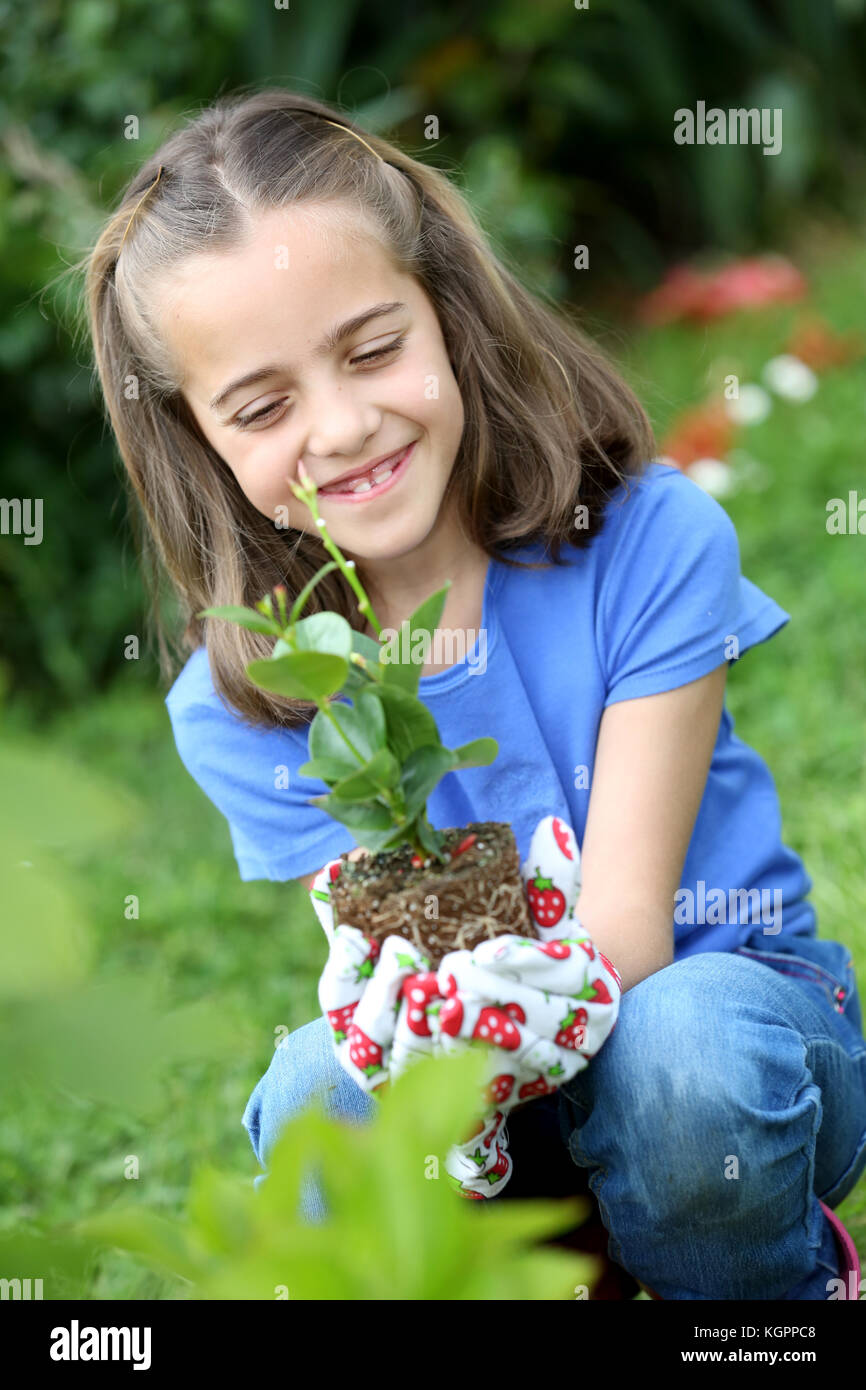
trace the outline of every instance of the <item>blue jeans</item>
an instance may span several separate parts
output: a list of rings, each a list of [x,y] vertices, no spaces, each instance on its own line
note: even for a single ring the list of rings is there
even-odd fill
[[[521,1126],[525,1154],[514,1152],[515,1173],[498,1200],[521,1195],[559,1195],[568,1189],[569,1162],[584,1170],[609,1237],[608,1256],[665,1299],[823,1300],[839,1266],[832,1231],[818,1200],[833,1209],[849,1194],[866,1166],[866,1043],[851,952],[839,942],[821,938],[764,936],[758,927],[745,945],[731,952],[703,952],[681,959],[638,983],[623,995],[616,1027],[589,1065],[554,1096],[532,1102],[508,1122]],[[322,1017],[286,1037],[250,1098],[242,1120],[262,1164],[284,1123],[321,1093],[328,1113],[351,1122],[368,1122],[377,1105],[344,1072],[332,1054],[328,1026]],[[327,1213],[313,1174],[308,1176],[301,1209],[309,1221],[326,1219]],[[527,1125],[535,1126],[536,1142],[526,1145]]]

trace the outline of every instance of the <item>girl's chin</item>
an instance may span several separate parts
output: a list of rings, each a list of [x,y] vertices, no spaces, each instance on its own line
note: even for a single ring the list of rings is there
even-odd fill
[[[358,547],[357,540],[353,549],[343,545],[332,530],[331,535],[347,559],[352,559],[358,564],[373,564],[399,560],[413,554],[419,547],[429,533],[422,530],[415,536],[401,532],[400,536],[391,536],[379,544],[372,543]]]

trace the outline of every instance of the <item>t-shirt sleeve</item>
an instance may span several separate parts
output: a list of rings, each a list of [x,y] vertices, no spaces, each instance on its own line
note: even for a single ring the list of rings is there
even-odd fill
[[[178,752],[188,772],[227,820],[241,880],[265,879],[283,881],[316,872],[331,859],[355,846],[350,831],[329,817],[321,808],[307,804],[310,798],[328,791],[324,784],[298,776],[297,770],[307,759],[308,725],[295,730],[255,728],[232,713],[216,695],[190,702],[173,699],[170,691],[166,701]]]
[[[605,705],[662,692],[692,682],[773,635],[790,620],[790,615],[742,574],[736,528],[721,505],[679,470],[652,464],[645,475],[630,484],[630,491],[612,503],[599,591],[596,638],[606,676]]]

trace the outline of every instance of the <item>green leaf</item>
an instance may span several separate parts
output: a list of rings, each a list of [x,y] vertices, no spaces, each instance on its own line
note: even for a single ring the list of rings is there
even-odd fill
[[[442,746],[437,726],[431,713],[419,699],[397,685],[384,683],[380,685],[371,685],[365,694],[369,700],[376,700],[383,708],[387,734],[387,744],[402,765],[413,750],[422,746]]]
[[[334,794],[339,798],[346,801],[362,801],[375,798],[378,794],[395,786],[400,777],[400,767],[394,756],[386,747],[378,751],[371,760],[356,772],[342,779],[334,788]]]
[[[337,760],[344,768],[343,776],[355,772],[381,748],[386,747],[386,730],[384,710],[377,700],[370,701],[368,690],[357,693],[353,706],[337,701],[329,703],[330,714],[361,757],[357,759],[327,715],[320,711],[311,723],[307,746],[314,761],[323,758]]]
[[[417,691],[422,668],[427,657],[434,632],[440,620],[451,581],[447,581],[445,586],[425,600],[401,626],[393,643],[393,653],[385,647],[380,658],[383,668],[385,684],[399,688],[414,696]],[[427,642],[417,642],[417,634],[426,634]],[[401,657],[405,645],[408,660],[404,662]]]
[[[401,784],[406,801],[406,815],[412,819],[423,809],[430,794],[445,773],[453,769],[453,755],[451,751],[441,746],[423,746],[414,750],[406,760],[402,770]]]
[[[415,827],[418,837],[428,854],[432,854],[438,856],[444,843],[444,837],[441,831],[435,829],[430,824],[425,811],[422,811],[415,823]]]
[[[329,815],[351,829],[381,831],[390,829],[393,825],[393,819],[388,808],[377,801],[359,802],[342,801],[332,793],[310,799],[310,804],[315,805],[326,811]]]
[[[265,616],[248,607],[228,605],[201,610],[196,616],[200,618],[205,617],[214,617],[234,622],[243,627],[253,631],[273,635],[279,632],[279,626],[275,620]]]
[[[490,737],[483,737],[472,741],[452,751],[454,769],[478,766],[488,765],[494,761],[498,753],[498,741]]]
[[[381,648],[378,642],[366,634],[352,630],[352,650],[356,652],[375,665],[379,665]]]
[[[408,827],[395,826],[393,819],[389,827],[382,830],[366,829],[360,834],[355,837],[358,844],[362,844],[372,855],[391,849],[398,848],[407,842],[406,837],[406,831]]]
[[[332,612],[320,612],[298,622],[294,628],[294,644],[298,650],[313,651],[338,656],[347,662],[352,649],[352,629],[344,617]]]
[[[321,1099],[286,1124],[268,1156],[268,1178],[257,1192],[250,1183],[203,1170],[196,1177],[183,1221],[176,1223],[140,1207],[116,1208],[91,1219],[80,1233],[99,1243],[120,1247],[159,1269],[169,1268],[192,1283],[196,1300],[273,1300],[283,1289],[290,1300],[521,1301],[572,1300],[575,1284],[592,1284],[600,1263],[581,1254],[536,1245],[587,1217],[590,1205],[585,1199],[489,1202],[480,1221],[475,1206],[454,1193],[444,1163],[447,1148],[478,1119],[489,1064],[484,1054],[470,1052],[454,1057],[421,1058],[382,1095],[371,1124],[353,1127],[324,1114]],[[329,1215],[324,1223],[305,1222],[298,1208],[301,1180],[313,1168],[320,1181]]]
[[[120,1248],[144,1260],[161,1272],[168,1271],[190,1280],[202,1276],[205,1262],[193,1253],[193,1243],[190,1239],[190,1231],[161,1215],[138,1207],[118,1206],[78,1222],[74,1233],[98,1246],[111,1246]]]
[[[275,658],[253,660],[246,667],[246,674],[253,683],[262,689],[288,697],[318,701],[341,690],[348,668],[347,660],[339,656],[310,650],[294,652]]]
[[[346,762],[336,758],[321,757],[308,761],[298,768],[298,775],[307,778],[322,781],[328,783],[336,783],[347,776],[347,768],[356,766],[353,759]]]

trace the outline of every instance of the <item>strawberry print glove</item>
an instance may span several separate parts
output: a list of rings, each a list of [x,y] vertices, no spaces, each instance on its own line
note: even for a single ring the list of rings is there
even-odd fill
[[[421,1055],[451,1053],[483,1040],[490,1048],[484,1115],[471,1136],[451,1148],[444,1162],[450,1181],[465,1197],[479,1199],[502,1190],[512,1173],[505,1123],[509,1111],[537,1096],[550,1094],[585,1067],[615,1026],[622,984],[615,967],[598,951],[573,914],[580,882],[579,855],[571,827],[552,815],[538,823],[522,873],[539,940],[508,934],[444,956],[436,972],[416,947],[401,936],[390,936],[381,945],[346,923],[334,927],[327,887],[340,860],[331,861],[316,877],[310,895],[332,948],[319,982],[319,1001],[331,1028],[335,1053],[342,1066],[365,1091],[372,1093]]]

